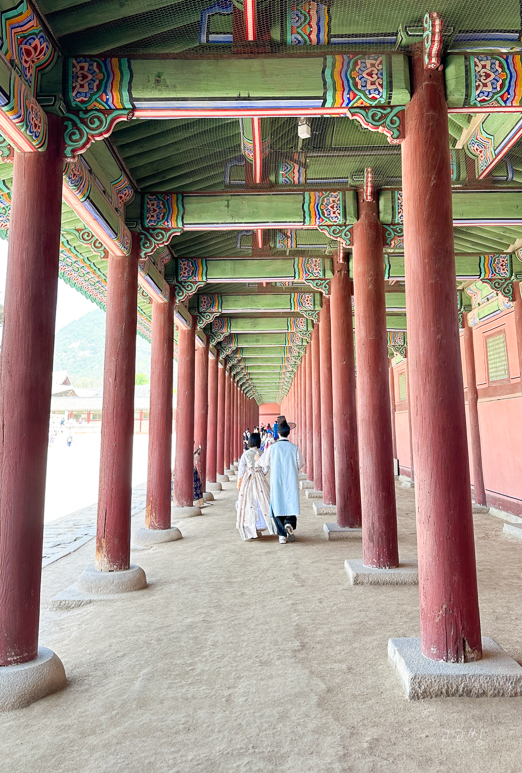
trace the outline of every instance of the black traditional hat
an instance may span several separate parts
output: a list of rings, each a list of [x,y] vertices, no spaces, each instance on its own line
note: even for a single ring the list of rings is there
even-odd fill
[[[286,417],[283,415],[277,417],[278,429],[279,430],[284,429],[287,427],[290,429],[294,429],[297,425],[293,422],[287,422]]]

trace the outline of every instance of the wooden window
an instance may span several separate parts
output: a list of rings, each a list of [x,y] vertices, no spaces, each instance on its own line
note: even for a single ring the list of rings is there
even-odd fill
[[[509,379],[509,370],[505,332],[491,336],[486,339],[487,358],[489,379],[490,382]]]
[[[399,393],[399,400],[400,402],[408,400],[407,399],[406,375],[406,373],[404,370],[403,372],[399,373],[398,377]]]

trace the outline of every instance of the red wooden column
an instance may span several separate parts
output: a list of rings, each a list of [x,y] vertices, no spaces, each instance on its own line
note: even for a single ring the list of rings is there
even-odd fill
[[[391,358],[389,358],[389,381],[390,403],[391,421],[393,458],[397,460],[396,424],[395,421],[395,412],[396,408],[395,399],[395,387],[394,372]]]
[[[209,352],[208,379],[208,405],[207,432],[206,487],[210,490],[221,490],[221,484],[217,485],[217,446],[218,414],[218,367],[219,361],[218,356],[214,349]]]
[[[457,316],[448,122],[443,71],[424,70],[422,52],[415,51],[412,62],[413,96],[406,108],[406,137],[402,146],[406,296],[413,447],[415,464],[421,630],[421,649],[426,657],[436,660],[459,662],[481,658],[482,652],[477,588],[464,401]]]
[[[365,201],[361,192],[359,198],[359,218],[353,229],[353,259],[357,377],[357,404],[363,548],[364,566],[386,568],[398,567],[398,548],[390,406],[384,274],[383,231],[379,219],[377,201]]]
[[[221,482],[228,481],[228,476],[224,476],[224,455],[225,433],[225,404],[226,382],[226,373],[224,363],[220,363],[218,358],[219,367],[218,368],[218,395],[217,418],[216,468],[217,474],[217,480]]]
[[[49,135],[47,151],[23,154],[15,152],[8,254],[8,260],[0,375],[0,404],[2,432],[0,438],[0,624],[0,666],[10,666],[34,660],[38,654],[38,638],[45,488],[57,294],[63,175],[62,122],[56,117],[49,114]]]
[[[473,472],[475,502],[480,505],[486,505],[486,495],[484,483],[480,432],[478,410],[478,391],[476,381],[476,373],[473,334],[473,328],[469,326],[466,313],[464,313],[464,343],[467,389],[469,423],[471,446],[471,460]]]
[[[322,308],[319,316],[320,322],[319,328],[320,342],[320,376],[321,398],[321,437],[322,459],[322,480],[323,502],[327,505],[335,505],[335,472],[334,449],[333,401],[332,390],[332,363],[331,338],[330,298],[324,295]]]
[[[193,506],[194,437],[195,415],[195,336],[196,328],[195,319],[191,318],[190,328],[180,323],[178,327],[178,369],[176,418],[177,416],[175,462],[174,473],[174,499],[177,509],[183,508],[183,513],[188,516],[201,514],[201,508]]]
[[[174,305],[172,297],[167,303],[153,302],[152,311],[151,385],[150,396],[147,497],[145,525],[147,530],[171,530],[171,470],[173,391],[174,321]]]
[[[306,361],[306,369],[305,373],[306,383],[306,397],[305,401],[306,419],[306,467],[307,479],[313,482],[314,478],[314,464],[313,466],[314,454],[313,415],[313,392],[312,369],[312,359],[311,344],[309,343],[307,347],[305,355]]]
[[[239,426],[238,413],[238,400],[239,394],[237,385],[233,379],[232,383],[233,399],[232,407],[233,411],[232,420],[231,424],[233,433],[231,446],[232,450],[232,457],[231,461],[234,463],[238,461],[238,430]]]
[[[522,308],[521,285],[520,281],[514,281],[513,284],[514,310],[515,326],[516,330],[518,357],[520,378],[522,382]]]
[[[100,572],[111,572],[129,570],[130,565],[131,502],[132,492],[132,457],[134,426],[134,396],[137,306],[139,243],[138,238],[134,235],[131,255],[127,258],[118,258],[110,255],[108,260],[106,328],[99,489],[95,568]]]
[[[320,358],[319,325],[317,324],[313,327],[311,342],[311,364],[312,376],[313,434],[313,451],[314,489],[317,491],[322,491],[322,445],[321,422],[321,403]]]
[[[331,282],[330,310],[331,314],[333,418],[335,437],[334,444],[337,523],[341,527],[359,528],[361,524],[361,505],[359,475],[359,459],[357,433],[357,422],[355,388],[355,376],[351,296],[352,285],[348,272],[348,264],[337,262],[334,266],[334,275]]]
[[[204,343],[202,346],[198,336],[196,340],[195,365],[195,412],[194,439],[195,447],[201,446],[200,465],[200,473],[203,490],[206,491],[207,469],[207,452],[208,442],[207,438],[208,418],[209,355],[209,339],[204,333]]]
[[[225,378],[225,407],[224,430],[224,460],[225,470],[230,470],[231,458],[231,409],[232,387],[230,374],[227,367]]]

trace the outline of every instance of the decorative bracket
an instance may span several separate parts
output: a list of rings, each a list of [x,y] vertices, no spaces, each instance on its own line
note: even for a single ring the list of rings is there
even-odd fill
[[[326,226],[316,226],[318,230],[326,234],[331,238],[340,241],[346,249],[352,244],[352,225],[338,226],[340,225],[328,225]]]
[[[404,246],[404,226],[401,224],[384,224],[385,247],[392,249],[402,249]]]
[[[406,335],[405,331],[388,331],[388,347],[394,354],[398,354],[405,358],[406,355],[407,346],[406,339]]]
[[[75,229],[64,229],[65,232],[73,233],[81,243],[88,246],[98,255],[100,259],[107,260],[108,258],[108,251],[101,241],[88,229],[79,227]]]
[[[405,106],[396,106],[394,107],[351,107],[347,113],[348,117],[358,121],[365,129],[382,133],[387,137],[390,144],[400,144],[404,139],[404,124]]]
[[[441,59],[443,44],[443,30],[444,24],[441,15],[437,12],[425,13],[423,22],[424,30],[423,40],[424,54],[424,69],[442,69]]]
[[[169,244],[172,237],[181,233],[181,229],[167,229],[158,228],[154,229],[149,229],[144,231],[140,231],[140,254],[142,258],[150,257],[158,248]]]
[[[212,321],[210,336],[213,344],[217,343],[223,340],[223,338],[231,332],[231,322],[230,318],[226,317],[221,317],[213,320]],[[201,298],[205,296],[200,296]]]
[[[514,300],[513,289],[513,268],[511,255],[507,254],[490,254],[479,257],[479,279],[488,285],[495,291],[501,294],[507,301],[511,302]]]
[[[94,110],[82,111],[76,114],[68,113],[65,118],[65,131],[64,135],[65,145],[65,159],[70,159],[86,151],[93,141],[107,138],[112,132],[115,125],[120,121],[133,119],[133,111],[122,109],[108,111]]]
[[[198,302],[197,325],[200,329],[213,322],[221,313],[222,306],[221,295],[200,295],[198,298]],[[213,344],[221,340],[225,334],[219,338],[213,337],[212,342]]]

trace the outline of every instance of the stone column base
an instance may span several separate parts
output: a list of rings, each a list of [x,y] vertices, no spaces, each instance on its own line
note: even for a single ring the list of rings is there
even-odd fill
[[[172,507],[171,512],[173,518],[177,520],[190,517],[201,516],[202,514],[201,508],[198,506],[188,506],[184,507]]]
[[[300,489],[302,490],[313,489],[313,484],[312,482],[305,479],[304,480],[300,480],[299,485]]]
[[[217,474],[217,478],[218,482],[229,482],[230,480],[230,478],[225,474]]]
[[[319,516],[323,516],[328,515],[336,516],[337,510],[336,505],[327,505],[322,502],[314,502],[313,505],[314,514]]]
[[[140,547],[148,547],[155,544],[165,543],[181,539],[182,535],[179,529],[175,527],[167,529],[156,529],[140,528],[133,537],[133,545]]]
[[[222,484],[219,482],[208,482],[207,480],[206,487],[207,491],[209,492],[222,491]]]
[[[206,490],[203,494],[203,498],[204,502],[213,501],[214,501],[214,495],[209,491],[208,493]]]
[[[388,647],[388,659],[398,673],[409,700],[443,697],[510,697],[522,695],[522,667],[513,659],[490,637],[482,637],[483,657],[480,661],[465,663],[449,663],[427,659],[421,652],[420,638],[389,638]]]
[[[398,567],[394,568],[384,568],[368,567],[364,565],[362,560],[358,559],[350,559],[345,561],[345,569],[349,576],[352,585],[418,585],[418,562],[415,560],[401,560]]]
[[[307,489],[305,493],[306,499],[322,500],[323,498],[323,492],[321,491],[316,490],[312,489]]]
[[[29,662],[0,668],[0,711],[9,711],[22,708],[65,687],[67,681],[65,672],[62,662],[52,650],[39,646],[37,658]]]
[[[307,478],[306,474],[302,472],[298,472],[298,479],[299,481],[306,480]]]
[[[93,566],[87,568],[79,577],[77,583],[77,588],[81,593],[102,595],[122,593],[141,590],[147,587],[147,582],[145,573],[141,567],[131,564],[129,569],[125,570],[109,572],[99,571]]]
[[[522,539],[522,525],[511,523],[506,522],[503,526],[503,533]]]
[[[356,528],[342,527],[335,523],[324,523],[323,529],[327,539],[330,541],[352,539],[362,539],[362,528]]]

